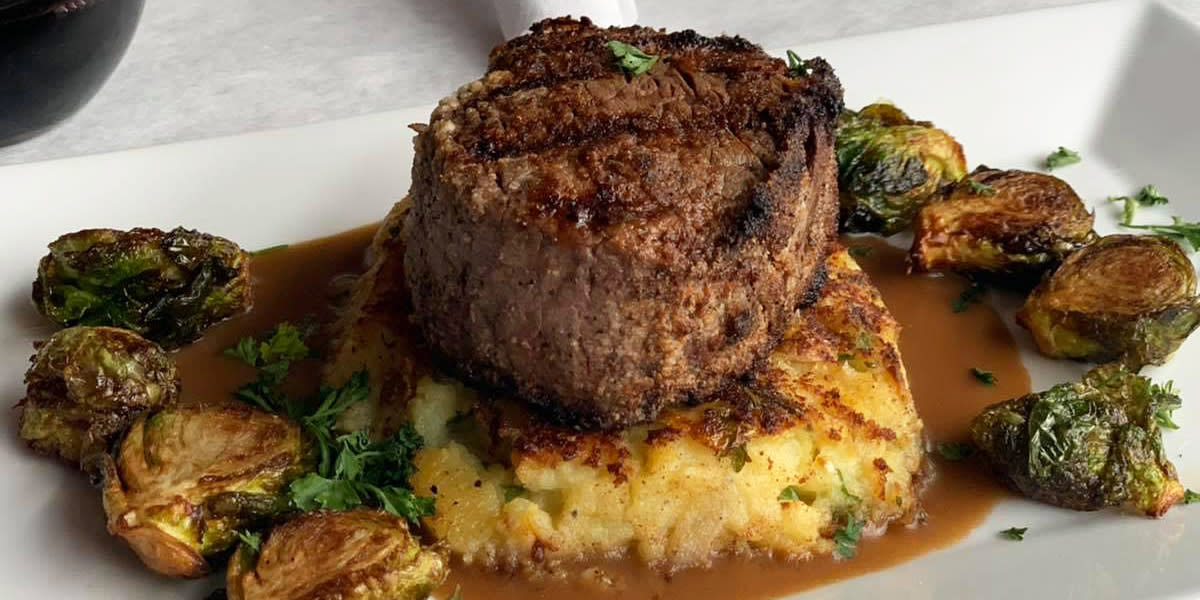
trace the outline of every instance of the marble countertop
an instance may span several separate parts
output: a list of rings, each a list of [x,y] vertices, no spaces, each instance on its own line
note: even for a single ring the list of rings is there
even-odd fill
[[[482,72],[489,49],[503,40],[490,0],[151,0],[127,55],[103,90],[80,113],[47,135],[0,151],[0,165],[68,157],[305,124],[436,102],[439,98]],[[724,0],[640,0],[639,23],[673,29],[690,28],[709,34],[734,31],[769,48],[834,38],[1076,3],[1072,0],[846,0],[835,3],[822,0],[759,0],[749,3]],[[1200,22],[1200,0],[1169,0],[1170,4]]]

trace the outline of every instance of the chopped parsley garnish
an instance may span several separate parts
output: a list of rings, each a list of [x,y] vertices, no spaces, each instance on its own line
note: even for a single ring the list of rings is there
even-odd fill
[[[408,480],[414,469],[412,459],[423,443],[418,433],[407,423],[387,439],[372,442],[365,431],[338,435],[335,422],[346,409],[367,399],[369,394],[367,372],[354,373],[341,388],[323,387],[314,399],[302,400],[291,398],[281,390],[292,363],[311,355],[304,341],[308,331],[282,322],[265,340],[244,338],[225,353],[258,370],[257,379],[235,391],[234,397],[268,411],[282,414],[299,423],[315,442],[319,459],[315,471],[293,481],[289,488],[292,505],[304,511],[320,508],[343,510],[366,504],[378,507],[416,523],[422,517],[433,514],[434,499],[417,497],[409,486]]]
[[[286,379],[292,363],[310,357],[310,351],[305,342],[309,332],[308,328],[301,328],[285,322],[278,325],[263,341],[248,337],[243,338],[234,346],[226,350],[225,354],[257,369],[257,379],[240,387],[233,395],[239,399],[270,412],[282,413],[294,419],[298,418],[295,405],[290,403],[279,387]]]
[[[1081,162],[1081,156],[1076,152],[1061,146],[1059,146],[1057,150],[1046,157],[1045,164],[1047,170],[1052,170]]]
[[[865,246],[850,246],[848,249],[849,254],[853,257],[858,258],[864,258],[870,256],[872,252],[872,248]]]
[[[735,473],[740,472],[748,462],[752,462],[744,443],[732,446],[727,449],[726,454],[730,459],[732,467]]]
[[[1200,502],[1200,493],[1195,492],[1189,489],[1186,489],[1183,499],[1183,504],[1191,504]]]
[[[1021,528],[1013,527],[1002,531],[999,534],[1002,538],[1014,541],[1022,541],[1029,528]]]
[[[980,369],[976,367],[972,367],[970,370],[971,374],[981,383],[988,386],[993,386],[996,384],[997,380],[993,372]]]
[[[854,502],[861,502],[861,498],[848,490],[843,474],[839,468],[836,472],[840,483],[840,489],[841,493]]]
[[[806,61],[800,58],[796,53],[789,49],[786,53],[789,73],[792,77],[805,77],[809,75],[811,70]]]
[[[857,545],[861,537],[862,531],[866,522],[851,516],[845,525],[837,530],[834,535],[835,553],[838,557],[847,559],[856,557]]]
[[[866,331],[860,331],[856,340],[856,349],[863,351],[869,351],[873,348],[874,340],[873,335]]]
[[[1169,381],[1162,385],[1156,385],[1152,386],[1152,391],[1156,394],[1162,394],[1166,396],[1162,404],[1155,410],[1154,417],[1156,424],[1163,429],[1176,430],[1180,428],[1173,420],[1173,415],[1174,411],[1182,407],[1182,402],[1178,398],[1172,381]]]
[[[971,304],[976,304],[982,301],[982,297],[986,287],[976,282],[972,282],[962,294],[951,302],[951,307],[954,313],[962,313],[967,311]]]
[[[259,552],[261,548],[262,538],[262,534],[257,532],[239,530],[235,532],[241,544],[247,547],[255,553]]]
[[[273,252],[286,249],[291,246],[288,244],[280,244],[264,248],[251,252],[250,255],[256,257]]]
[[[507,484],[502,486],[504,501],[506,504],[517,498],[525,496],[527,493],[527,489],[521,485],[513,484]]]
[[[1120,223],[1123,227],[1150,231],[1154,233],[1168,237],[1180,242],[1186,241],[1191,247],[1193,251],[1200,251],[1200,222],[1186,222],[1178,217],[1172,217],[1173,223],[1169,225],[1135,225],[1131,223],[1128,217]],[[1132,202],[1126,202],[1127,211]]]
[[[807,504],[811,504],[817,498],[814,492],[803,490],[795,485],[789,485],[782,490],[778,497],[778,501],[785,504],[795,502],[801,502]]]
[[[966,443],[948,442],[939,442],[936,446],[937,452],[945,459],[951,461],[957,461],[962,460],[971,455],[974,451],[974,447]]]
[[[1145,206],[1155,206],[1169,203],[1169,199],[1161,194],[1155,185],[1145,185],[1134,198],[1139,204]]]
[[[643,74],[649,71],[657,61],[659,57],[647,54],[635,46],[611,39],[607,44],[620,68],[628,74],[634,76]]]
[[[1124,226],[1132,226],[1136,215],[1137,203],[1133,198],[1126,196],[1120,197],[1110,197],[1109,202],[1123,202],[1122,217],[1120,224]]]
[[[1146,185],[1133,197],[1127,196],[1109,197],[1109,202],[1123,202],[1122,218],[1120,224],[1128,227],[1133,226],[1133,220],[1136,214],[1137,205],[1146,206],[1153,206],[1167,204],[1170,200],[1161,194],[1155,185]]]
[[[992,186],[976,181],[968,176],[965,180],[971,191],[974,195],[993,196],[996,194],[996,189]]]

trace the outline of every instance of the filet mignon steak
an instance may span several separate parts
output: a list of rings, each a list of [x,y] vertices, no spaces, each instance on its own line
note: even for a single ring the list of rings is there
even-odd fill
[[[705,38],[692,31],[670,33],[642,27],[600,29],[585,20],[553,19],[492,51],[488,73],[442,101],[417,136],[404,266],[417,323],[435,354],[456,374],[499,391],[514,393],[581,427],[615,427],[652,419],[662,407],[712,393],[752,370],[777,344],[794,310],[820,288],[821,269],[834,238],[837,203],[833,134],[842,103],[840,85],[826,62],[815,58],[797,72],[740,37]],[[634,76],[618,68],[608,41],[629,43],[658,58],[649,72]]]

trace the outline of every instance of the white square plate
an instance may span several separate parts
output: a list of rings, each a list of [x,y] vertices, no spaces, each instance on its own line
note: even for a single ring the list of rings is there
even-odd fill
[[[1169,213],[1200,220],[1200,206],[1189,196],[1200,188],[1200,31],[1164,7],[1144,3],[1104,3],[1041,11],[796,47],[801,56],[823,55],[837,68],[852,108],[884,97],[953,133],[965,146],[971,165],[1037,169],[1046,154],[1061,144],[1081,151],[1084,162],[1059,172],[1095,210],[1100,233],[1115,232],[1118,207],[1105,200],[1153,182],[1173,201],[1165,208],[1141,211],[1140,219],[1166,221]],[[11,404],[23,396],[22,375],[33,341],[51,330],[30,304],[29,287],[45,245],[59,234],[87,227],[187,226],[224,235],[250,249],[321,236],[377,220],[407,191],[412,152],[407,124],[427,120],[429,106],[304,127],[60,161],[0,168],[0,196],[9,215],[3,222],[6,258],[0,265],[0,386]],[[1200,595],[1200,570],[1193,566],[1200,552],[1200,507],[1179,507],[1159,521],[1110,512],[1077,513],[1015,500],[1002,503],[981,527],[957,545],[891,569],[808,592],[810,598],[1069,598],[1194,597]],[[5,515],[0,550],[0,577],[6,598],[199,599],[215,582],[176,582],[148,574],[119,543],[105,535],[98,493],[55,461],[33,459],[16,437],[16,411],[10,411],[0,429],[0,491]],[[1187,440],[1200,431],[1200,342],[1193,338],[1168,365],[1149,372],[1159,380],[1176,379],[1186,402],[1176,417],[1183,430],[1166,433],[1167,446],[1185,484],[1200,487],[1200,452]],[[1017,330],[1037,390],[1078,375],[1082,367],[1042,360],[1032,353],[1027,335]],[[1030,532],[1021,544],[997,539],[997,530],[1026,525]]]

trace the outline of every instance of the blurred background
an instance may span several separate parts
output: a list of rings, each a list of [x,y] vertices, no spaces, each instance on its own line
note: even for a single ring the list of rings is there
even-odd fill
[[[103,89],[75,116],[43,136],[0,150],[0,165],[45,160],[298,125],[432,103],[483,71],[489,49],[504,39],[490,0],[153,0],[146,3],[139,28],[125,57]],[[1078,3],[1074,0],[846,0],[835,3],[822,0],[642,0],[638,2],[639,24],[675,29],[692,28],[706,34],[738,33],[769,49],[833,38]],[[1200,0],[1168,0],[1170,4],[1200,23]]]

